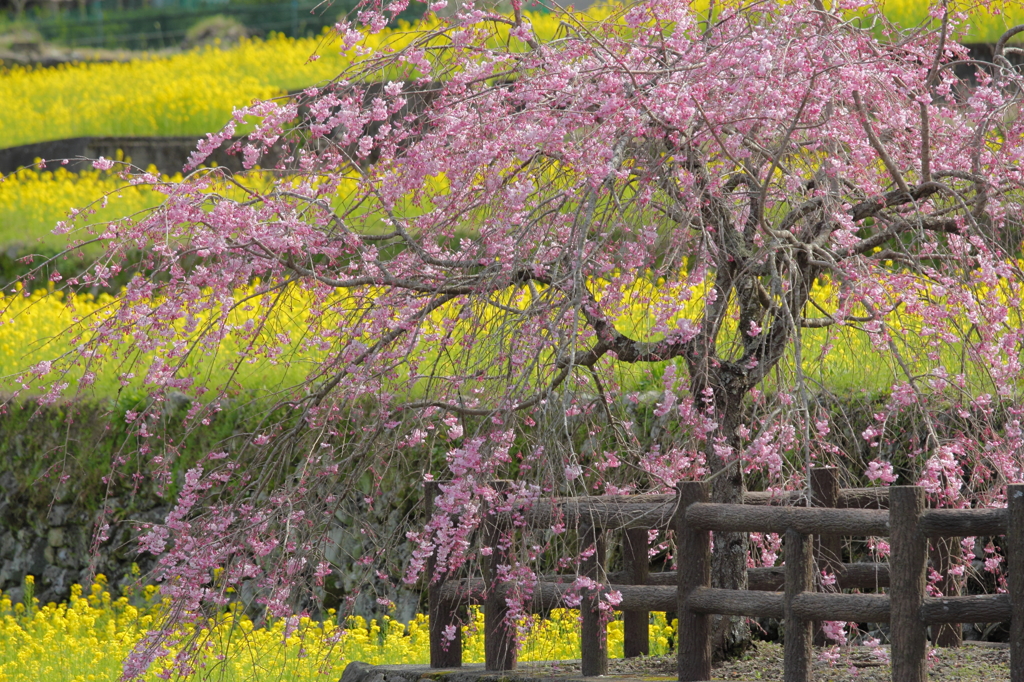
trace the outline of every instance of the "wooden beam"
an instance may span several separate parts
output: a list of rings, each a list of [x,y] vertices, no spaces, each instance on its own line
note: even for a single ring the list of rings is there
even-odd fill
[[[991,595],[974,595],[955,597],[946,597],[924,598],[920,610],[920,620],[926,624],[959,623],[992,623],[1010,621],[1012,612],[1010,596],[1005,594],[995,594]]]
[[[599,607],[602,597],[601,590],[582,590],[582,601],[580,606],[581,622],[581,672],[584,677],[594,677],[607,675],[608,660],[606,628]],[[585,576],[596,582],[602,581],[605,562],[605,533],[604,529],[586,526],[581,534],[579,551],[582,555],[590,551],[590,556],[582,562],[582,569]]]
[[[781,619],[785,617],[784,608],[784,594],[779,592],[750,592],[752,591],[712,588],[697,588],[691,592],[687,600],[687,608],[696,613],[730,615]]]
[[[812,619],[802,617],[794,608],[794,600],[804,594],[811,594],[814,587],[814,578],[813,537],[803,535],[792,529],[786,532],[784,542],[786,573],[784,600],[785,632],[784,649],[784,682],[810,682],[812,678],[814,624]]]
[[[927,583],[927,539],[921,528],[921,521],[925,511],[925,490],[918,486],[892,486],[890,490],[890,519],[892,527],[890,537],[890,601],[891,609],[890,628],[892,671],[892,682],[927,682],[926,648],[927,642],[925,627],[920,618],[920,612]]]
[[[925,511],[921,521],[921,532],[927,537],[961,537],[987,535],[1003,535],[1007,533],[1008,509],[933,509]]]
[[[648,553],[648,529],[640,528],[630,528],[622,532],[622,549],[623,559],[629,579],[622,581],[634,585],[647,585],[650,561]],[[629,658],[649,655],[649,624],[650,612],[646,610],[623,610],[623,628],[624,634],[623,649],[624,657]]]
[[[1018,484],[1007,485],[1007,531],[1005,540],[1007,548],[1008,570],[1007,580],[1008,594],[1012,610],[1010,621],[1010,682],[1024,682],[1024,485]]]
[[[677,611],[677,673],[679,682],[702,682],[711,679],[711,654],[710,621],[706,613],[694,608],[693,597],[700,591],[710,589],[710,534],[706,531],[695,528],[686,522],[688,509],[708,500],[707,484],[699,482],[682,482],[677,485],[678,497],[674,522],[677,546],[676,556],[678,564],[676,597]]]
[[[796,614],[804,618],[815,620],[833,620],[866,623],[882,623],[889,622],[891,617],[890,599],[889,595],[863,594],[805,593],[794,599],[793,609]]]
[[[784,533],[791,529],[807,536],[816,532],[841,535],[871,535],[884,536],[889,534],[889,512],[879,510],[869,510],[779,507],[760,507],[714,503],[693,504],[687,512],[686,523],[698,529],[731,532],[769,532]]]

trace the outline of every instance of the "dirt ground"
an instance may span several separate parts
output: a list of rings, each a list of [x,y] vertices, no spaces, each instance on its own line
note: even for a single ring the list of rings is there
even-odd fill
[[[945,682],[991,682],[1009,679],[1009,648],[1005,645],[968,643],[957,649],[939,648],[929,649],[929,679]],[[816,649],[817,659],[814,668],[814,679],[818,682],[878,682],[891,680],[891,669],[887,661],[888,647],[882,646],[872,650],[862,646],[835,650],[839,654],[838,661],[828,661],[825,656],[830,650]],[[783,666],[783,650],[782,645],[764,642],[757,642],[746,657],[717,666],[713,671],[713,680],[782,680]],[[641,659],[622,659],[609,661],[609,674],[631,674],[637,677],[676,676],[676,663],[674,655]]]

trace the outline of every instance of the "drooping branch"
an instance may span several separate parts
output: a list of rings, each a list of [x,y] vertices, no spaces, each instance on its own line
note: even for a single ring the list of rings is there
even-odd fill
[[[879,156],[900,190],[907,195],[911,193],[900,170],[895,164],[879,138],[874,131],[861,99],[859,91],[854,90],[852,94],[862,125],[871,145]]]

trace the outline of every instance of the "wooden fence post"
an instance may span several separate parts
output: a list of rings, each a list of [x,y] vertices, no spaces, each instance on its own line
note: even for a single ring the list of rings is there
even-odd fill
[[[813,506],[833,508],[838,507],[840,485],[838,468],[833,467],[815,467],[810,470],[811,500]],[[824,571],[834,574],[842,563],[842,537],[834,535],[820,535],[814,537],[817,572]],[[822,646],[830,644],[821,627],[820,621],[813,624],[815,644]]]
[[[488,514],[485,523],[484,542],[491,551],[490,555],[484,557],[483,565],[486,590],[484,602],[485,638],[485,671],[502,671],[515,669],[517,661],[514,626],[508,620],[508,608],[501,582],[498,577],[498,566],[509,565],[510,550],[508,536],[512,530],[503,516],[493,509]],[[500,500],[512,485],[509,481],[494,481],[492,484]]]
[[[637,585],[646,585],[649,571],[648,540],[648,530],[644,528],[628,528],[623,533],[622,547],[625,570],[629,572],[630,584]],[[649,655],[649,611],[623,611],[624,653],[625,658]]]
[[[784,682],[810,682],[812,675],[814,622],[801,619],[794,614],[792,606],[794,598],[803,592],[814,590],[813,536],[804,536],[791,528],[785,535],[785,589],[784,604],[785,626],[784,651]]]
[[[919,616],[927,581],[927,540],[920,530],[920,521],[925,509],[925,490],[918,486],[891,486],[890,491],[889,524],[890,528],[890,590],[891,618],[890,622],[892,674],[892,682],[927,682],[926,653],[926,628]]]
[[[1008,580],[1007,586],[1011,602],[1010,647],[1010,682],[1024,682],[1024,484],[1007,485],[1008,517],[1008,526],[1005,538],[1007,558]]]
[[[934,570],[942,576],[936,586],[944,596],[960,596],[962,580],[959,576],[950,575],[949,571],[953,566],[955,559],[958,565],[962,556],[962,550],[959,537],[931,538],[930,554]],[[959,647],[962,643],[962,625],[958,623],[943,623],[931,625],[933,643],[939,647]]]
[[[836,508],[839,502],[840,484],[838,470],[834,467],[814,467],[810,471],[812,506],[817,507]],[[834,535],[821,535],[815,537],[814,543],[817,555],[817,562],[818,570],[825,570],[833,573],[836,568],[842,564],[842,537]]]
[[[425,578],[428,582],[428,596],[430,668],[448,668],[461,667],[462,656],[461,620],[459,616],[459,605],[455,602],[442,600],[441,593],[444,576],[435,576],[436,564],[436,551],[428,557],[426,564]],[[426,481],[424,485],[424,499],[426,519],[429,522],[433,515],[434,501],[440,492],[438,481]],[[451,641],[445,641],[445,631],[450,628],[454,628],[455,636]]]
[[[674,523],[676,542],[677,586],[677,674],[680,682],[702,682],[711,679],[711,643],[708,616],[690,611],[686,601],[693,590],[700,587],[710,587],[710,533],[706,531],[691,530],[686,523],[687,508],[694,503],[708,502],[707,484],[700,482],[681,482],[677,484],[678,495]]]
[[[599,608],[600,590],[584,590],[582,596],[581,609],[581,671],[583,676],[588,677],[606,675],[608,662],[606,625]],[[584,560],[582,568],[584,576],[601,583],[604,579],[605,553],[605,531],[590,524],[580,530],[580,552],[593,549],[591,556]]]

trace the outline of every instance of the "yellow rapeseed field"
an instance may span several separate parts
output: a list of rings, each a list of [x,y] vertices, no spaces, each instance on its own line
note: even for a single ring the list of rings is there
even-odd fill
[[[185,679],[213,679],[226,681],[338,680],[348,662],[357,660],[373,664],[424,663],[429,661],[428,616],[420,615],[406,625],[386,616],[381,621],[352,617],[339,622],[332,611],[323,622],[308,618],[278,619],[260,627],[237,609],[231,608],[209,621],[203,630],[187,634],[203,643],[200,656],[194,661],[196,672]],[[113,598],[102,575],[86,594],[77,584],[68,603],[41,605],[29,596],[27,607],[0,593],[0,682],[114,682],[120,678],[124,658],[149,630],[160,625],[168,604],[157,597],[155,588],[147,587],[141,595]],[[580,656],[578,612],[556,608],[546,620],[535,615],[519,659],[525,661],[574,659]],[[483,613],[474,608],[471,623],[463,627],[464,662],[483,662]],[[650,653],[667,654],[674,629],[662,613],[654,613],[650,625]],[[621,619],[608,624],[609,653],[613,657],[622,657],[623,631]],[[181,647],[171,642],[168,655],[155,664],[147,679],[156,681]],[[30,595],[33,580],[30,575],[25,581]]]
[[[40,290],[26,297],[16,292],[0,299],[0,334],[0,376],[9,375],[44,360],[51,360],[74,349],[69,333],[79,329],[82,322],[88,322],[108,314],[116,299],[108,294],[65,296],[61,291],[51,292]],[[271,391],[299,382],[309,369],[309,364],[318,360],[315,355],[308,354],[274,362],[242,363],[234,379],[245,388],[256,391]],[[246,350],[235,335],[229,335],[220,345],[215,354],[198,354],[189,369],[204,377],[203,383],[212,386],[222,385],[231,372],[226,366],[239,360]],[[308,299],[297,290],[291,290],[276,310],[265,330],[264,339],[279,333],[292,332],[292,339],[301,336],[298,332],[308,309]],[[94,389],[99,395],[113,395],[123,386],[114,362],[111,366],[95,365],[77,371],[65,380],[78,381],[86,370],[96,374]],[[232,317],[232,324],[244,325],[246,320],[255,319],[259,313],[258,306],[248,310],[237,310]],[[140,376],[144,374],[151,358],[133,358],[137,362],[133,371]],[[251,291],[239,291],[238,299],[248,295]]]
[[[308,61],[320,45],[320,38],[296,40],[277,35],[267,40],[247,40],[227,51],[210,47],[168,57],[143,58],[121,63],[78,63],[43,69],[15,67],[0,73],[0,99],[8,110],[19,115],[0,117],[0,148],[39,141],[93,135],[147,136],[152,135],[196,135],[220,129],[227,121],[233,108],[247,105],[254,99],[269,98],[331,78],[351,59],[328,49],[318,62]]]
[[[248,39],[229,49],[206,47],[167,57],[147,57],[120,63],[75,63],[52,68],[0,67],[0,99],[6,111],[17,112],[17,116],[0,116],[0,148],[40,141],[93,135],[142,136],[197,136],[220,129],[228,121],[233,110],[250,104],[254,99],[266,99],[331,80],[360,58],[354,49],[341,53],[339,40],[329,32],[317,37],[296,39],[276,34],[265,40]],[[376,56],[408,44],[432,24],[385,31],[365,38],[362,48]],[[559,30],[559,22],[553,15],[529,15],[539,35],[551,37]],[[382,72],[381,79],[403,78],[405,74]]]
[[[1018,0],[994,0],[986,9],[981,3],[974,0],[962,0],[949,3],[951,8],[969,12],[969,20],[966,32],[962,32],[955,37],[964,44],[980,43],[994,44],[1005,31],[1014,26],[1024,23],[1024,5]],[[935,3],[924,0],[881,0],[881,7],[886,17],[898,25],[906,27],[918,26],[927,21],[929,17],[929,6]],[[1011,42],[1019,42],[1019,36]]]
[[[21,253],[31,253],[37,245],[47,247],[46,251],[61,250],[68,246],[68,237],[51,233],[57,222],[67,219],[70,211],[96,211],[82,217],[81,222],[100,223],[132,215],[159,204],[164,197],[148,186],[126,186],[125,182],[111,174],[93,170],[73,173],[58,165],[55,170],[38,172],[34,170],[24,169],[6,177],[0,175],[0,244],[3,248],[20,247]],[[180,181],[182,176],[177,175],[163,180]]]
[[[19,292],[0,296],[0,376],[8,377],[18,371],[74,351],[77,342],[69,335],[82,321],[88,322],[107,315],[117,300],[109,294],[68,296],[58,291],[37,290],[29,296]],[[835,391],[853,387],[867,391],[885,390],[896,376],[893,362],[872,347],[869,334],[851,327],[804,330],[802,337],[804,371],[810,381]],[[622,331],[641,338],[651,338],[652,313],[657,307],[676,306],[675,317],[697,318],[702,304],[699,294],[680,307],[677,288],[640,280],[632,285],[615,325]],[[274,361],[253,357],[237,366],[236,386],[256,391],[280,390],[296,384],[323,358],[322,352],[299,348],[294,342]],[[457,301],[432,313],[426,332],[444,328],[447,317],[459,319],[446,354],[440,354],[433,344],[421,344],[410,355],[410,363],[423,367],[433,367],[438,378],[449,372],[457,374],[450,358],[459,354],[459,325],[473,324],[479,337],[480,326],[497,325],[493,311],[478,310],[474,320],[466,322]],[[257,341],[269,341],[283,334],[292,339],[304,338],[312,301],[307,293],[295,287],[286,290]],[[246,343],[230,332],[213,353],[195,355],[186,369],[211,388],[223,385],[230,373],[228,366],[251,354]],[[123,367],[118,360],[109,366],[97,365],[87,368],[95,374],[94,390],[100,395],[112,395],[121,388]],[[623,388],[629,390],[642,388],[652,380],[647,369],[622,364],[616,368]],[[249,320],[255,321],[264,313],[259,305],[238,306],[227,320],[232,328],[243,328]],[[349,307],[355,316],[358,305],[354,293],[338,291],[339,308]],[[135,363],[133,373],[143,376],[153,357],[129,356]],[[529,292],[506,293],[506,302],[525,307],[528,303]],[[827,302],[832,295],[832,286],[821,282],[815,292],[816,300]],[[236,302],[252,296],[252,288],[237,291]],[[819,355],[827,343],[834,347],[823,361]],[[79,369],[62,380],[77,381],[83,370]],[[482,353],[478,342],[473,353]],[[942,354],[958,352],[950,347]]]
[[[197,136],[219,129],[227,122],[233,109],[247,105],[253,100],[273,97],[333,79],[358,58],[353,50],[341,54],[339,41],[327,32],[322,36],[298,39],[275,35],[265,40],[246,40],[231,49],[201,48],[172,56],[148,57],[121,63],[80,63],[51,68],[0,67],[0,98],[5,111],[17,112],[17,116],[0,116],[0,148],[40,141],[92,135],[142,136],[159,135]],[[1024,7],[1015,0],[995,0],[993,13],[983,9],[972,11],[968,31],[958,38],[965,42],[994,42],[1007,27],[1024,22]],[[903,26],[916,26],[928,19],[928,3],[923,0],[884,0],[882,6],[886,16]],[[405,27],[368,37],[365,46],[376,55],[407,44],[427,25],[411,29]],[[564,30],[555,14],[528,15],[538,35],[545,40]],[[607,15],[607,9],[591,9],[586,16],[595,20]],[[403,78],[403,73],[380,73],[382,79]]]

